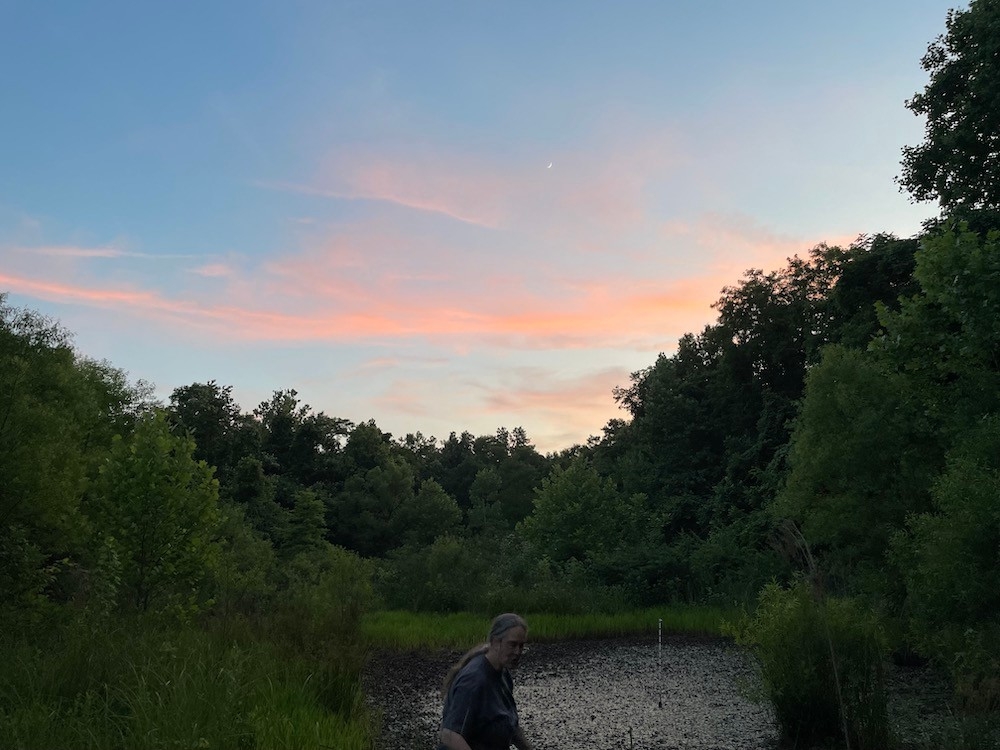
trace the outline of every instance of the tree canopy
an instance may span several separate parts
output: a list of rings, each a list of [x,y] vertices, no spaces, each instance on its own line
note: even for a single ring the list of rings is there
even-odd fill
[[[920,145],[904,147],[899,184],[917,200],[937,200],[947,213],[1000,208],[1000,0],[972,0],[967,9],[949,11],[946,22],[947,32],[931,43],[921,63],[931,77],[923,92],[916,93],[907,103],[909,109],[926,119],[924,140]]]

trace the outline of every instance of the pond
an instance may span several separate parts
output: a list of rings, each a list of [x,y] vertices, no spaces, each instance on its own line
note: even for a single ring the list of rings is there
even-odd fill
[[[747,654],[725,639],[671,636],[659,647],[655,636],[644,639],[607,639],[531,644],[514,674],[516,695],[523,728],[538,750],[674,750],[774,750],[778,734],[770,707],[752,702],[744,695],[755,679]],[[384,719],[379,750],[413,750],[433,748],[442,706],[438,688],[448,667],[462,654],[453,650],[423,653],[383,654],[373,656],[364,675],[365,694]],[[903,738],[919,739],[934,715],[940,716],[948,699],[946,685],[920,670],[894,669],[890,674],[890,712]]]

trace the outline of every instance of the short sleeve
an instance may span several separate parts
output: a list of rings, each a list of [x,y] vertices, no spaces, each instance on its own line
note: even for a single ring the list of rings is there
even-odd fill
[[[465,728],[473,728],[476,724],[477,707],[480,702],[483,685],[477,674],[471,671],[463,671],[456,678],[449,691],[442,718],[442,727],[466,736]]]

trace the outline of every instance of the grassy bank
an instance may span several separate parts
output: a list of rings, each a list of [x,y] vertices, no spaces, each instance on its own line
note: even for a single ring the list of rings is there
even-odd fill
[[[546,641],[598,637],[653,635],[657,634],[658,620],[663,619],[663,634],[723,635],[723,623],[735,616],[735,611],[715,607],[683,606],[657,608],[610,614],[564,615],[542,614],[524,614],[530,625],[530,639],[537,641]],[[464,648],[484,639],[489,622],[489,616],[470,613],[441,614],[398,611],[383,611],[367,614],[362,621],[362,633],[369,647],[403,650],[425,648]]]
[[[81,750],[187,748],[339,748],[343,750],[368,750],[375,731],[364,709],[356,675],[343,673],[309,660],[291,657],[269,642],[228,639],[193,627],[161,628],[135,622],[121,622],[93,629],[80,622],[48,634],[23,637],[0,634],[0,729],[0,747],[44,750],[71,748]]]

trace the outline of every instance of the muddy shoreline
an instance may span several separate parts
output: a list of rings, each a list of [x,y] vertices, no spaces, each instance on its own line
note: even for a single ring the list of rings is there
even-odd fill
[[[755,750],[775,747],[776,735],[770,709],[747,701],[740,689],[753,676],[744,654],[723,639],[676,636],[666,638],[661,651],[654,638],[602,639],[532,644],[515,673],[515,689],[524,730],[540,750],[553,747],[562,750],[613,748],[652,750],[656,748],[725,748],[729,750]],[[363,683],[371,704],[381,713],[383,731],[378,749],[431,748],[441,712],[440,683],[447,669],[462,653],[448,650],[423,653],[382,653],[371,656]]]
[[[747,654],[725,638],[666,636],[660,650],[655,637],[599,639],[532,644],[513,676],[522,725],[539,750],[764,750],[775,750],[778,738],[771,707],[751,702],[745,694],[756,682]],[[442,706],[439,689],[446,670],[462,653],[454,649],[423,652],[386,652],[371,654],[362,678],[367,701],[381,716],[382,730],[377,750],[419,750],[433,748]],[[941,680],[923,670],[898,668],[889,673],[890,715],[898,735],[908,744],[927,736],[947,710],[948,688]]]

